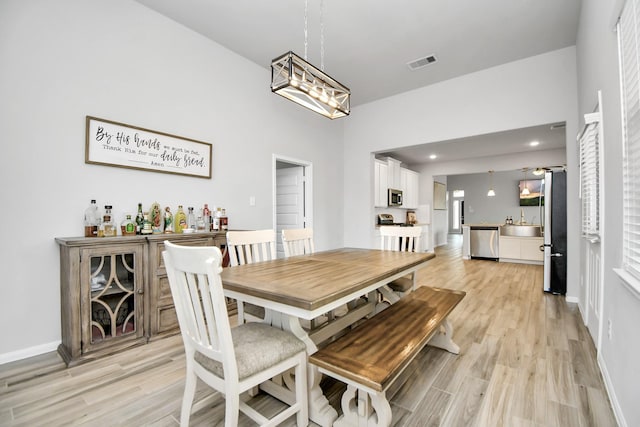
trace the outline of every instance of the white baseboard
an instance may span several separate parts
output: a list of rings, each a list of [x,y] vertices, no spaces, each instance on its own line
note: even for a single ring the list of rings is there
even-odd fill
[[[570,296],[566,296],[565,298],[566,302],[570,303],[574,303],[579,304],[580,301],[578,297]]]
[[[610,400],[615,417],[619,427],[627,427],[627,424],[624,415],[616,397],[615,390],[612,383],[604,362],[601,357],[601,352],[597,357],[598,365],[602,374],[604,381],[605,387]]]
[[[0,365],[11,362],[24,359],[42,354],[56,350],[60,343],[60,340],[55,342],[47,343],[8,353],[0,354]]]

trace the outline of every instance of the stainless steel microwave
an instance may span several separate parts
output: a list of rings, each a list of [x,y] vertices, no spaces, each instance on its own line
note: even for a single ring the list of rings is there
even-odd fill
[[[388,206],[402,206],[403,198],[403,194],[402,190],[393,189],[389,188],[388,191]]]

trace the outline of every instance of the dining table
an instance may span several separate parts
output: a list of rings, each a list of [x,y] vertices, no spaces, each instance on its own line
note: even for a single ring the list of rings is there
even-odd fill
[[[221,275],[225,296],[265,308],[265,322],[293,333],[305,343],[308,355],[315,353],[324,342],[380,310],[381,301],[379,290],[395,279],[415,273],[436,255],[426,252],[406,252],[356,248],[341,248],[308,254],[225,268]],[[331,426],[339,414],[330,404],[320,388],[321,374],[315,366],[308,364],[308,386],[309,418],[318,425]],[[301,320],[310,321],[345,305],[350,308],[346,313],[315,329],[303,328]],[[289,398],[273,394],[286,402]]]

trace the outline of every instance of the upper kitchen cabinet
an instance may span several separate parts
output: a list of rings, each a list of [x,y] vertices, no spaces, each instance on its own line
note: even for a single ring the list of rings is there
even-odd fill
[[[394,159],[390,157],[387,157],[388,173],[388,188],[397,189],[402,190],[401,175],[401,161]]]
[[[388,189],[394,189],[403,191],[403,203],[401,208],[414,209],[418,208],[418,196],[419,174],[408,169],[400,167],[401,162],[388,156],[387,158],[374,160],[374,206],[380,208],[388,208]]]
[[[374,199],[374,207],[387,207],[388,203],[387,199],[388,179],[388,165],[386,161],[375,159],[374,164],[374,186],[375,190]]]
[[[400,168],[401,181],[401,185],[400,187],[403,191],[403,208],[412,209],[417,209],[418,205],[418,195],[419,177],[419,173],[409,170],[410,169]]]

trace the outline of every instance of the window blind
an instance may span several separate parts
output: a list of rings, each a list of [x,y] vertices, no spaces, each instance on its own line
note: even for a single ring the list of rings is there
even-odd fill
[[[599,227],[600,217],[599,202],[600,198],[599,189],[599,181],[600,175],[599,165],[601,136],[600,113],[594,113],[585,115],[585,128],[579,140],[580,168],[580,179],[582,206],[582,232],[583,236],[592,239],[599,236]]]
[[[640,0],[627,0],[618,23],[618,35],[623,125],[623,269],[640,281],[640,101],[639,46]]]

